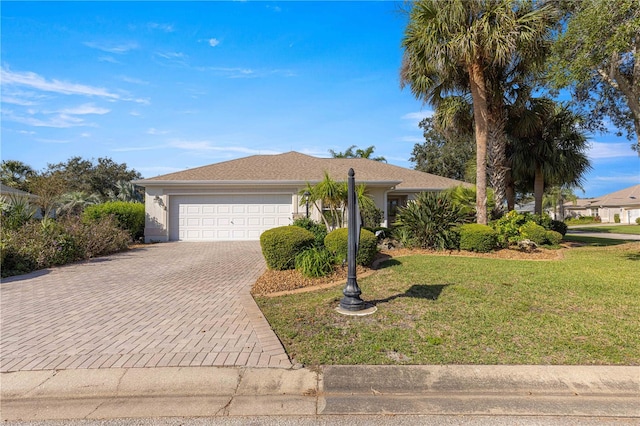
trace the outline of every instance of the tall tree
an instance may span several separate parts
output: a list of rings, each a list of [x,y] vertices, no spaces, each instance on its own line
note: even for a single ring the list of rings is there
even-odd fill
[[[588,115],[592,128],[604,130],[603,119],[608,116],[614,125],[626,131],[629,138],[635,133],[636,142],[631,147],[640,154],[640,2],[636,0],[584,0],[577,2],[572,2],[565,28],[558,38],[554,46],[554,53],[550,61],[551,66],[550,81],[557,88],[571,87],[574,107]]]
[[[558,104],[554,109],[540,108],[538,113],[538,125],[527,126],[521,124],[519,132],[520,136],[513,139],[512,144],[512,160],[514,177],[526,186],[533,189],[534,197],[534,213],[542,214],[544,190],[552,185],[568,188],[578,187],[583,183],[584,175],[591,168],[590,163],[586,155],[588,144],[586,137],[578,127],[581,118],[564,106]],[[528,116],[525,120],[531,120]]]
[[[421,171],[458,180],[466,180],[466,173],[469,167],[469,163],[474,161],[475,153],[472,135],[466,134],[450,133],[446,134],[437,130],[434,125],[432,118],[428,117],[421,121],[419,125],[423,130],[425,142],[420,144],[415,144],[411,156],[410,161],[415,163],[415,169]]]
[[[375,157],[371,157],[375,149],[375,146],[370,146],[365,149],[359,149],[356,145],[352,145],[343,152],[337,152],[331,149],[330,148],[329,152],[333,158],[361,158],[370,159],[374,161],[386,162],[385,158],[381,156]]]
[[[35,176],[36,172],[27,164],[21,161],[15,160],[2,160],[0,167],[0,180],[4,185],[24,191],[29,191],[29,180]]]
[[[48,165],[47,173],[58,173],[67,183],[67,190],[64,192],[83,192],[89,194],[98,194],[103,200],[108,198],[111,191],[117,191],[117,182],[122,181],[128,182],[142,177],[140,173],[133,169],[129,169],[125,163],[117,163],[109,158],[98,158],[96,165],[92,160],[87,160],[77,156],[71,158],[66,162]]]
[[[473,103],[476,147],[477,223],[487,224],[487,153],[489,133],[494,123],[501,122],[502,118],[494,115],[493,89],[498,86],[490,80],[492,68],[505,67],[520,57],[521,53],[529,49],[549,32],[549,11],[545,8],[531,9],[531,2],[512,0],[453,0],[447,1],[423,0],[412,3],[409,13],[409,20],[402,43],[404,50],[401,78],[402,85],[409,85],[413,94],[418,98],[437,107],[443,98],[450,94],[457,95],[470,91]]]

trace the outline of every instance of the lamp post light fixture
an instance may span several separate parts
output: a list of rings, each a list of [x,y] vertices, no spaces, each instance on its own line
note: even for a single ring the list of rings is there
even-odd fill
[[[306,213],[306,217],[308,220],[309,216],[309,201],[310,193],[309,191],[305,191],[303,195],[305,199]]]

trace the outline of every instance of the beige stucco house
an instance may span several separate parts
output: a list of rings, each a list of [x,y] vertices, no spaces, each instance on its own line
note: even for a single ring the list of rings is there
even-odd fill
[[[593,216],[600,216],[602,223],[614,223],[615,214],[619,215],[621,223],[630,224],[635,224],[636,218],[640,217],[640,184],[638,184],[624,189],[595,198],[579,199],[575,203],[569,202],[565,204],[564,208],[566,217]]]
[[[333,180],[344,181],[350,168],[354,168],[356,184],[364,183],[378,208],[384,212],[383,226],[391,223],[396,206],[403,206],[418,193],[426,191],[438,191],[463,184],[459,181],[367,159],[318,158],[294,152],[275,155],[257,155],[205,166],[134,182],[145,188],[145,207],[146,211],[145,242],[186,240],[197,241],[232,240],[258,240],[261,233],[270,228],[291,224],[295,218],[306,214],[306,205],[299,194],[309,183],[313,185],[323,179],[325,170]],[[310,205],[310,216],[316,220],[320,219],[320,214]]]

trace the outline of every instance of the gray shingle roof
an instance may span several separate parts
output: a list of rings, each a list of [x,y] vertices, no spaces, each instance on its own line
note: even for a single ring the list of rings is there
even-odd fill
[[[257,182],[261,181],[278,182],[317,182],[323,179],[325,170],[335,180],[346,180],[349,168],[353,168],[357,182],[388,182],[395,185],[398,190],[414,190],[443,189],[463,184],[464,182],[367,159],[318,158],[292,151],[287,153],[275,155],[256,155],[163,175],[135,182],[142,186],[167,183],[212,182]]]

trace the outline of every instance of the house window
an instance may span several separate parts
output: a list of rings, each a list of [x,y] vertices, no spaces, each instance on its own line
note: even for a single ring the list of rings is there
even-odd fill
[[[591,215],[594,217],[599,216],[599,212],[598,208],[592,208],[591,211]]]

